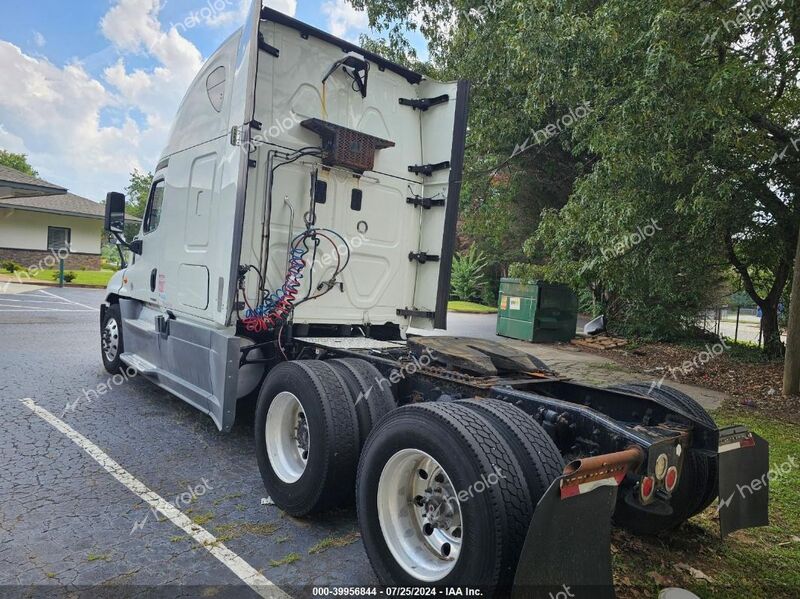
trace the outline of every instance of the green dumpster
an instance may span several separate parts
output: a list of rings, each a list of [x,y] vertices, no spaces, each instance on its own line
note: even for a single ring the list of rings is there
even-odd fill
[[[538,281],[528,284],[512,278],[502,278],[500,284],[498,317],[496,331],[497,335],[533,342],[567,342],[575,336],[577,321],[578,302],[575,293],[566,285],[549,283]]]

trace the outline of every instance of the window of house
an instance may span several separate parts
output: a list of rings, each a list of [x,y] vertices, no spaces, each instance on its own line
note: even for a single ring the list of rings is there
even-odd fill
[[[71,228],[48,226],[47,246],[48,250],[59,251],[65,249],[69,250],[69,245],[71,241]]]
[[[152,188],[145,215],[144,219],[143,228],[144,233],[148,233],[153,231],[158,227],[162,211],[165,184],[163,179],[156,182]]]

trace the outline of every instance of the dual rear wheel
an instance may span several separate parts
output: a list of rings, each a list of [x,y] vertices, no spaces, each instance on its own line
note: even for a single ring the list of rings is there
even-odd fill
[[[274,368],[263,386],[256,413],[256,437],[259,465],[266,488],[278,507],[298,517],[351,503],[354,492],[362,538],[371,563],[382,583],[389,585],[469,585],[493,587],[511,583],[536,503],[563,468],[562,457],[544,430],[529,416],[511,404],[492,399],[423,403],[396,408],[388,383],[373,366],[361,359],[286,362]]]

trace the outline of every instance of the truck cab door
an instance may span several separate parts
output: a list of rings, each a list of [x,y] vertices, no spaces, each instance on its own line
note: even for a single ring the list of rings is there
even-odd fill
[[[419,244],[417,249],[409,254],[409,260],[416,264],[416,269],[413,307],[405,311],[409,326],[425,329],[446,328],[447,304],[449,296],[451,267],[456,241],[456,226],[462,175],[467,119],[469,85],[467,81],[442,83],[424,80],[418,86],[422,109],[418,109],[421,144],[419,163],[409,166],[409,175],[417,177],[422,186],[422,193],[415,208],[419,218]]]
[[[154,308],[163,306],[165,298],[163,273],[159,273],[159,259],[165,252],[164,244],[167,226],[161,226],[164,210],[168,207],[165,202],[166,182],[164,178],[155,178],[151,188],[140,232],[135,238],[141,245],[141,253],[135,256],[133,262],[126,271],[130,296]]]

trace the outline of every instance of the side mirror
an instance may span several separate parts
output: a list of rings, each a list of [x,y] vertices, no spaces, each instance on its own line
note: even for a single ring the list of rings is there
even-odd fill
[[[125,198],[124,194],[117,192],[109,192],[106,197],[105,208],[105,220],[104,227],[106,231],[113,233],[123,233],[125,221]]]
[[[135,254],[140,255],[142,254],[142,249],[143,243],[141,239],[135,239],[128,244],[128,249]]]

